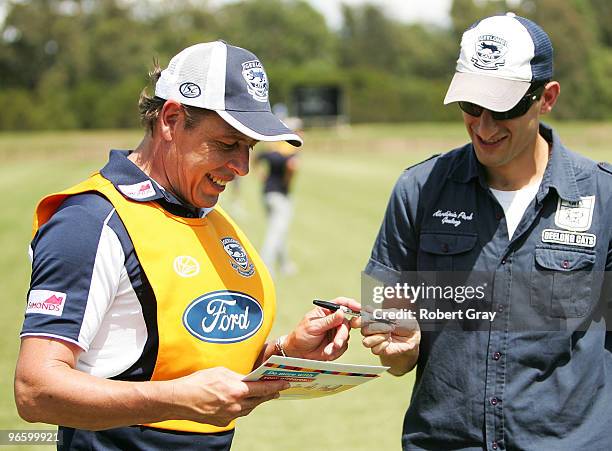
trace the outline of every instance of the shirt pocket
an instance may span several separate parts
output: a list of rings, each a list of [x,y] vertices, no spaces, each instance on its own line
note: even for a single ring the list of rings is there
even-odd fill
[[[475,247],[477,240],[476,234],[455,234],[431,232],[423,232],[420,236],[420,241],[417,259],[418,271],[437,271],[470,270],[471,266],[467,264],[467,256],[471,250]]]
[[[591,293],[593,281],[593,267],[595,260],[595,254],[587,251],[556,249],[537,247],[535,251],[534,265],[531,274],[531,305],[538,312],[554,318],[579,318],[585,316],[592,306]]]

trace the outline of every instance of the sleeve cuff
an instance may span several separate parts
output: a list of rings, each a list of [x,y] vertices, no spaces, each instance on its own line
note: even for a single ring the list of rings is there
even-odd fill
[[[377,261],[370,258],[364,270],[364,273],[373,278],[387,285],[393,285],[400,282],[401,278],[401,272],[391,268]]]
[[[73,339],[50,333],[41,332],[39,333],[29,332],[25,332],[19,335],[21,339],[29,337],[33,337],[50,338],[58,340],[63,341],[76,345],[81,348],[84,352],[88,352],[88,346]]]

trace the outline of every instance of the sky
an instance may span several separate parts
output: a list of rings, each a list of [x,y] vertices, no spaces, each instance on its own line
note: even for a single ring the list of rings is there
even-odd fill
[[[367,2],[381,7],[389,17],[393,17],[400,21],[409,22],[425,22],[444,26],[449,24],[449,15],[451,4],[451,0],[368,0]],[[311,5],[322,12],[331,27],[338,28],[341,22],[341,5],[342,3],[352,6],[367,3],[363,0],[307,0]]]
[[[305,0],[324,15],[330,27],[339,28],[341,23],[341,4],[344,3],[351,6],[369,3],[380,6],[389,17],[393,17],[401,21],[410,22],[420,21],[444,26],[449,24],[449,13],[452,0]],[[6,13],[7,0],[0,0],[0,23],[2,22]],[[212,0],[212,4],[220,4],[235,1],[237,0]]]
[[[380,6],[389,17],[393,17],[401,21],[410,22],[420,21],[444,26],[450,24],[449,14],[452,0],[305,0],[324,15],[330,27],[339,28],[341,24],[341,3],[353,6],[368,3]],[[212,0],[217,4],[231,2],[237,0]]]
[[[444,26],[450,25],[450,12],[452,0],[307,0],[311,5],[323,13],[330,26],[334,28],[339,28],[341,21],[341,5],[342,3],[352,6],[368,3],[380,6],[388,16],[404,22],[416,22],[429,23]],[[511,6],[519,3],[519,0],[509,0],[508,3]],[[220,2],[233,0],[216,0]]]
[[[380,6],[388,16],[404,22],[422,22],[445,26],[450,24],[450,11],[452,0],[305,0],[324,15],[330,27],[339,28],[341,23],[341,3],[353,6],[368,3]],[[0,24],[4,17],[7,2],[4,0],[0,0]],[[238,0],[212,0],[212,4],[221,4]],[[519,0],[514,0],[509,2],[511,5]]]

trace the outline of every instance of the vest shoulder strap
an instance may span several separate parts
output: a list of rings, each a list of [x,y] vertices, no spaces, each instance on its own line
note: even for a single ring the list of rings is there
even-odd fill
[[[36,208],[33,221],[32,238],[41,226],[45,224],[57,210],[64,200],[73,195],[89,192],[99,192],[103,194],[105,186],[112,183],[100,175],[97,171],[87,179],[71,187],[57,193],[49,194],[40,200]]]

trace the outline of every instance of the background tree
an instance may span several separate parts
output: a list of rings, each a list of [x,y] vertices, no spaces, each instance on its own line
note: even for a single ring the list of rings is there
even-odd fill
[[[350,120],[354,122],[374,121],[445,120],[458,118],[456,108],[442,106],[442,100],[455,67],[461,33],[474,21],[487,15],[506,12],[508,6],[505,0],[454,0],[451,9],[451,26],[447,28],[400,23],[373,5],[343,6],[340,30],[331,30],[320,13],[305,0],[244,0],[220,5],[206,0],[8,0],[7,14],[0,28],[0,101],[5,107],[0,110],[0,129],[48,129],[138,127],[137,101],[140,91],[148,82],[146,75],[156,57],[164,67],[178,49],[200,42],[218,39],[253,50],[265,63],[271,83],[271,102],[290,103],[292,88],[298,85],[334,84],[344,86]],[[555,50],[556,77],[563,83],[562,95],[553,115],[557,118],[603,119],[612,117],[612,5],[609,0],[523,0],[514,8],[516,12],[541,24],[551,37]]]
[[[510,10],[506,0],[491,0],[487,1],[469,0],[453,0],[450,13],[452,25],[452,29],[455,39],[459,42],[464,31],[477,20],[491,15],[502,14]]]
[[[571,0],[560,2],[553,0],[529,0],[522,3],[519,12],[537,22],[550,36],[554,50],[554,78],[561,82],[562,92],[555,110],[556,118],[579,118],[590,119],[605,117],[605,108],[609,109],[610,105],[603,105],[599,96],[603,80],[599,79],[602,75],[595,62],[599,55],[601,46],[597,40],[598,34],[597,23],[589,0]]]

